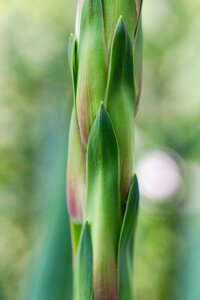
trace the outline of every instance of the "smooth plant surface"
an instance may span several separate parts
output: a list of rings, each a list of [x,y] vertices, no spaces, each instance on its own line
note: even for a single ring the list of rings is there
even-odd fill
[[[67,199],[70,218],[74,261],[74,299],[78,300],[97,299],[133,299],[134,295],[133,286],[133,257],[135,229],[137,218],[139,196],[137,179],[135,173],[135,145],[134,140],[135,116],[138,104],[141,87],[142,53],[142,33],[141,14],[142,2],[126,1],[115,1],[85,0],[78,1],[78,5],[75,35],[70,35],[69,46],[69,59],[73,88],[74,105],[71,120],[67,172]],[[84,280],[86,274],[92,274],[88,280]]]

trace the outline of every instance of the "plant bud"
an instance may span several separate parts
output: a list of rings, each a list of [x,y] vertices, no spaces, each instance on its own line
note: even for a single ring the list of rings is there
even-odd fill
[[[133,299],[132,279],[133,275],[133,242],[138,210],[139,193],[137,179],[133,174],[134,168],[134,120],[141,92],[142,60],[142,39],[141,10],[142,0],[78,0],[75,37],[71,35],[69,45],[69,59],[73,85],[74,105],[70,127],[67,175],[67,189],[68,207],[71,223],[72,244],[75,264],[74,289],[74,300],[91,299],[100,300],[104,299],[114,300]]]
[[[105,104],[110,115],[115,130],[120,152],[120,165],[121,177],[120,175],[121,195],[122,201],[125,202],[127,197],[133,170],[134,144],[134,117],[135,95],[133,68],[133,55],[132,44],[125,24],[121,16],[118,22],[114,35],[111,52],[110,64]]]
[[[78,128],[75,113],[75,111],[73,110],[70,127],[69,138],[68,160],[67,167],[67,194],[68,210],[72,221],[80,223],[82,221],[84,213],[85,196],[86,184],[86,166],[85,155],[82,148],[79,136]]]
[[[85,148],[86,147],[90,130],[101,102],[104,98],[107,78],[107,71],[105,55],[104,51],[105,45],[103,31],[103,20],[101,0],[85,0],[83,4],[80,22],[80,31],[78,39],[78,49],[77,53],[78,57],[78,75],[77,84],[76,107],[82,142]]]
[[[88,144],[87,161],[87,203],[86,208],[88,221],[91,225],[92,246],[93,250],[94,294],[94,300],[111,299],[117,299],[117,260],[118,242],[120,230],[121,219],[119,189],[119,152],[116,138],[110,118],[103,104],[102,103],[91,131]]]

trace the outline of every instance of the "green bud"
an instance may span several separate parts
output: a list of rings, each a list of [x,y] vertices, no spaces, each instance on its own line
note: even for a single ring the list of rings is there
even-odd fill
[[[81,222],[83,218],[84,212],[85,197],[86,183],[85,172],[86,174],[85,155],[81,145],[75,113],[75,111],[73,110],[70,127],[69,138],[68,160],[67,169],[67,195],[68,209],[71,219],[75,222]]]
[[[91,300],[92,298],[93,287],[92,280],[92,265],[93,267],[92,258],[92,247],[90,231],[90,227],[88,223],[89,222],[86,222],[83,227],[80,239],[80,241],[77,254],[75,267],[74,286],[74,300]]]
[[[104,98],[106,85],[107,75],[106,59],[104,53],[105,46],[103,32],[103,20],[101,0],[85,0],[83,4],[80,22],[80,33],[78,39],[78,78],[77,85],[76,106],[81,136],[81,140],[86,148],[86,146],[90,130],[101,102]]]
[[[87,217],[91,225],[93,253],[94,293],[94,299],[116,299],[117,291],[117,258],[118,242],[121,222],[120,209],[119,186],[119,152],[116,138],[110,118],[102,103],[94,123],[89,139],[88,145],[87,162]]]
[[[67,175],[67,185],[68,205],[71,221],[72,244],[75,264],[74,300],[87,300],[91,299],[133,300],[132,280],[133,274],[133,241],[138,208],[139,193],[136,175],[132,177],[134,169],[134,118],[136,113],[141,91],[142,59],[142,35],[141,14],[142,0],[78,0],[75,37],[71,35],[69,45],[69,59],[73,85],[74,105],[70,129]]]
[[[133,55],[132,44],[125,24],[121,16],[115,30],[112,46],[108,81],[105,104],[110,115],[116,134],[120,152],[121,182],[120,181],[122,201],[126,201],[130,185],[133,169],[134,141],[134,117],[135,95],[133,68]]]
[[[130,299],[131,300],[134,298],[133,289],[133,264],[134,242],[134,235],[137,221],[139,198],[139,192],[138,183],[136,175],[134,175],[131,184],[127,203],[121,230],[119,242],[118,263],[118,300]]]

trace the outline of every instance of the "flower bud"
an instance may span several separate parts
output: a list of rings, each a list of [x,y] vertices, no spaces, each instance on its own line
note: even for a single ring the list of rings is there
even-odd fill
[[[133,273],[133,239],[137,216],[139,196],[137,177],[133,176],[134,164],[134,120],[140,95],[142,67],[142,41],[141,10],[142,0],[78,0],[75,37],[71,35],[69,45],[69,59],[73,85],[74,105],[70,127],[67,175],[67,186],[68,208],[71,220],[71,227],[75,264],[75,287],[74,299],[81,300],[94,298],[95,300],[110,299],[116,300],[133,299],[132,277]]]
[[[91,225],[92,245],[93,251],[94,295],[94,299],[98,300],[107,299],[117,299],[117,264],[118,242],[120,231],[121,218],[120,209],[119,180],[119,152],[116,138],[110,118],[103,104],[102,103],[91,131],[88,144],[87,161],[87,196],[86,215],[88,220]]]
[[[85,201],[86,179],[86,174],[85,155],[82,148],[79,136],[78,128],[75,113],[75,111],[73,110],[70,127],[69,138],[68,160],[67,167],[67,195],[68,209],[70,216],[71,220],[75,222],[81,222],[83,218]]]
[[[133,170],[134,144],[134,117],[135,95],[133,67],[133,53],[131,40],[129,36],[128,31],[122,17],[120,17],[119,21],[118,21],[114,35],[111,52],[108,81],[105,104],[110,115],[115,130],[120,152],[120,167],[121,175],[120,173],[121,197],[123,202],[125,202],[127,198],[129,188]]]
[[[103,31],[103,20],[101,0],[85,0],[82,5],[80,24],[80,32],[78,38],[78,49],[77,53],[78,57],[78,75],[77,84],[76,107],[82,142],[86,148],[86,146],[90,130],[101,102],[104,98],[107,78],[107,71],[105,53],[104,54],[105,46]]]

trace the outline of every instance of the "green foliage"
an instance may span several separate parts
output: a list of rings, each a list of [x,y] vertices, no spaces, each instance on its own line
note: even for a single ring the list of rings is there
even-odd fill
[[[92,282],[92,265],[93,267],[92,260],[92,247],[90,231],[90,227],[87,221],[83,226],[81,235],[79,245],[76,261],[75,269],[74,282],[74,299],[77,300],[91,300],[92,298],[93,287]]]
[[[118,300],[129,299],[133,299],[134,295],[133,282],[133,257],[134,233],[135,233],[139,201],[139,190],[137,178],[135,175],[132,180],[125,212],[121,231],[120,236],[119,244],[118,261],[119,270],[118,271]]]
[[[121,16],[117,24],[114,35],[111,53],[107,88],[105,100],[105,104],[113,123],[115,130],[120,152],[120,184],[122,201],[126,202],[126,198],[128,193],[133,169],[134,141],[134,116],[135,96],[135,92],[133,70],[133,55],[132,44],[125,24]]]
[[[78,76],[77,89],[76,106],[81,138],[84,147],[86,147],[90,130],[100,104],[104,97],[105,92],[107,75],[106,62],[104,51],[102,12],[101,0],[85,0],[83,4],[80,26],[80,34],[78,38]]]
[[[77,236],[73,229],[76,224],[88,221],[91,227],[91,241],[93,256],[92,274],[93,278],[93,299],[116,299],[124,294],[131,300],[133,296],[131,286],[133,262],[133,248],[134,226],[136,219],[136,213],[134,209],[129,208],[130,202],[128,194],[132,197],[132,190],[131,183],[133,171],[134,151],[134,120],[136,105],[136,92],[134,75],[135,71],[134,64],[134,49],[140,35],[138,29],[142,23],[140,18],[142,1],[135,7],[133,1],[117,1],[85,0],[78,3],[76,26],[76,41],[72,34],[69,43],[69,61],[74,92],[74,107],[71,122],[69,141],[69,151],[67,171],[67,184],[68,208],[72,224],[72,235],[74,258],[77,263],[75,270],[75,283],[74,288],[81,296],[81,280],[76,281],[77,274],[76,269],[87,268],[80,260],[77,251]],[[120,276],[118,283],[119,272],[123,264],[125,264],[122,273],[126,273],[124,282]],[[119,247],[120,231],[124,221],[124,227]],[[132,212],[133,223],[127,225],[130,221]],[[141,59],[136,63],[141,65]],[[82,241],[80,238],[78,250]],[[83,292],[86,286],[83,282]],[[87,273],[86,269],[81,272]],[[138,198],[133,200],[138,202]],[[112,14],[108,15],[112,10]]]
[[[68,59],[70,67],[71,74],[72,80],[72,84],[73,94],[74,102],[76,98],[76,94],[77,78],[77,43],[75,38],[73,34],[72,33],[69,40],[68,49]]]
[[[91,225],[93,251],[94,257],[93,263],[94,277],[94,299],[111,299],[115,297],[115,293],[117,282],[117,275],[116,271],[117,267],[117,246],[120,228],[120,208],[119,185],[119,154],[117,141],[111,121],[109,116],[105,109],[103,104],[101,104],[100,108],[90,134],[88,143],[87,160],[87,192],[86,215]]]

